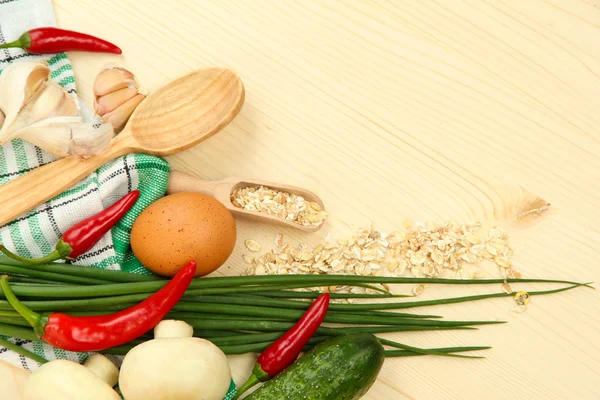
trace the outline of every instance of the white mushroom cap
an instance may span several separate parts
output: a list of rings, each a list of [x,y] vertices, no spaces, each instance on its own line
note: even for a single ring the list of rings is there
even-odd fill
[[[153,340],[145,342],[135,347],[128,353],[123,361],[119,378],[119,386],[122,393],[127,400],[160,400],[175,399],[198,400],[222,400],[229,388],[231,381],[231,374],[227,358],[219,348],[207,340],[191,337],[175,337],[179,335],[187,335],[192,333],[188,325],[180,321],[162,321],[155,329],[155,334],[159,336]]]
[[[41,366],[31,374],[24,389],[23,400],[121,400],[120,396],[115,392],[109,384],[100,378],[93,372],[84,366],[68,360],[55,360]],[[97,364],[101,360],[97,358],[92,362]],[[109,360],[102,356],[99,357],[103,357],[104,361],[112,364]]]

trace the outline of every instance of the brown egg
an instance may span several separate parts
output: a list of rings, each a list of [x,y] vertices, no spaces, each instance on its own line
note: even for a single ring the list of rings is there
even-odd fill
[[[169,195],[150,205],[138,218],[133,226],[131,234],[131,246],[136,257],[149,269],[155,273],[164,276],[173,276],[183,266],[191,260],[195,260],[197,264],[196,276],[206,275],[220,267],[228,258],[232,252],[236,241],[236,227],[234,219],[229,210],[212,196],[194,192],[184,192]]]

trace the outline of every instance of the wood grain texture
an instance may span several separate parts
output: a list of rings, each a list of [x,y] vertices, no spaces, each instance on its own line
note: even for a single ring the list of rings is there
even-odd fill
[[[418,221],[451,219],[501,225],[509,231],[516,266],[524,275],[599,281],[600,237],[600,112],[600,12],[597,1],[557,0],[306,1],[83,1],[55,0],[60,27],[90,32],[121,45],[124,57],[72,54],[79,92],[90,102],[92,81],[103,63],[118,62],[131,69],[150,90],[194,69],[215,66],[229,67],[240,75],[246,87],[246,104],[237,119],[217,136],[168,160],[173,167],[212,181],[238,175],[304,187],[321,195],[331,215],[325,226],[317,235],[239,220],[238,243],[232,259],[218,272],[231,275],[243,271],[244,240],[252,238],[269,247],[275,234],[282,231],[288,240],[315,243],[329,231],[342,236],[371,221],[384,232],[401,227],[405,218]],[[511,313],[509,299],[439,307],[425,310],[452,318],[498,318],[510,323],[469,332],[458,331],[388,335],[409,344],[434,347],[477,344],[494,346],[481,361],[423,357],[388,360],[378,380],[365,399],[600,399],[600,297],[597,292],[584,289],[554,296],[534,298],[525,314]],[[455,288],[431,287],[421,295],[426,298],[501,290],[481,287]]]

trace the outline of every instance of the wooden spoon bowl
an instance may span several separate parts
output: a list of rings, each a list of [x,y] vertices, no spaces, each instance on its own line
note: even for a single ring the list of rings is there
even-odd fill
[[[107,162],[130,153],[144,153],[161,156],[170,155],[186,149],[210,137],[222,129],[239,113],[244,101],[244,87],[239,77],[231,71],[219,67],[195,71],[174,81],[148,96],[138,107],[121,133],[112,141],[110,146],[106,151],[84,160],[74,156],[64,158],[36,169],[13,181],[0,187],[0,198],[2,202],[0,209],[0,225],[4,225],[25,212],[39,205],[66,190]]]
[[[194,72],[178,79],[153,93],[140,104],[131,117],[128,125],[130,134],[136,142],[135,150],[159,156],[170,155],[186,149],[208,138],[221,130],[239,113],[244,101],[244,87],[238,76],[230,70],[218,68],[212,68]]]

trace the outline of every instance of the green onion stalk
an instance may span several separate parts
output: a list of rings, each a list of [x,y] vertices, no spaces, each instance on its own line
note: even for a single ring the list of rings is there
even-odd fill
[[[502,323],[504,321],[448,321],[437,315],[401,312],[399,310],[512,296],[516,293],[494,293],[429,300],[406,300],[407,295],[395,295],[371,285],[381,284],[501,284],[505,279],[485,279],[465,280],[428,278],[372,277],[337,275],[286,275],[201,278],[193,281],[182,300],[172,309],[167,318],[184,320],[194,328],[195,335],[212,341],[228,355],[262,351],[295,324],[318,294],[318,288],[341,285],[364,287],[376,291],[376,294],[332,294],[333,299],[360,299],[365,302],[344,304],[333,302],[330,306],[324,325],[320,327],[306,349],[333,336],[363,332],[377,334],[397,332],[449,330],[471,330],[481,326]],[[152,275],[137,275],[124,272],[54,263],[41,265],[25,265],[19,261],[0,257],[0,272],[11,276],[11,288],[24,304],[32,310],[64,312],[76,315],[100,315],[123,309],[142,301],[165,285],[168,280]],[[388,357],[398,357],[428,355],[475,358],[460,353],[488,349],[483,346],[424,349],[381,338]],[[28,340],[40,340],[23,319],[6,300],[0,300],[0,334]],[[567,285],[553,289],[528,292],[532,296],[553,294],[590,285],[566,280],[540,279],[506,279],[511,283],[546,283]],[[125,345],[106,350],[106,354],[124,354],[135,345],[151,338],[148,334]],[[0,342],[2,346],[17,350],[13,342]],[[367,302],[386,298],[387,302]],[[0,299],[5,298],[4,293],[0,290]],[[20,353],[31,358],[36,355]]]

